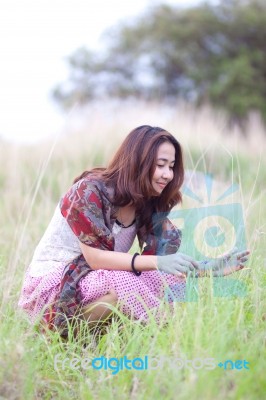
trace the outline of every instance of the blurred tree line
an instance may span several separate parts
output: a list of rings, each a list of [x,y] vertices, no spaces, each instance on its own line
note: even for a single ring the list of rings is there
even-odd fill
[[[243,123],[249,112],[255,110],[259,111],[266,122],[266,0],[225,0],[215,5],[204,3],[186,9],[182,9],[167,5],[158,5],[146,11],[144,15],[116,27],[106,33],[106,47],[104,52],[98,53],[85,48],[80,48],[68,58],[70,70],[69,80],[57,86],[53,92],[54,98],[64,107],[71,107],[74,103],[84,104],[95,98],[108,97],[117,98],[133,97],[165,101],[170,101],[182,98],[197,105],[207,102],[226,111],[231,122]]]

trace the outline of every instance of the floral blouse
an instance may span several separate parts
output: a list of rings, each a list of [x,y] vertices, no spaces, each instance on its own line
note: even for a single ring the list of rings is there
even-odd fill
[[[73,185],[60,202],[61,213],[66,219],[71,229],[81,242],[92,247],[105,250],[113,251],[115,243],[112,230],[116,217],[115,217],[118,207],[113,205],[114,189],[108,186],[101,180],[89,175]],[[54,326],[58,328],[62,336],[67,336],[67,321],[77,313],[79,306],[81,306],[81,301],[77,287],[79,280],[92,270],[82,254],[69,263],[65,268],[62,278],[59,295],[53,307],[46,313],[44,317],[50,328]],[[168,218],[163,218],[158,229],[154,230],[150,233],[147,233],[144,227],[137,229],[137,235],[141,243],[146,243],[141,255],[165,255],[175,253],[179,248],[181,241],[181,232],[171,222]],[[136,216],[137,228],[139,221]]]

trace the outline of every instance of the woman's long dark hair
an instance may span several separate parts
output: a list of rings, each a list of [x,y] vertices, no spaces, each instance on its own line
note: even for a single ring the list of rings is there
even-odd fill
[[[115,188],[114,199],[114,205],[119,206],[124,206],[132,202],[136,208],[136,213],[140,218],[140,224],[139,228],[144,225],[149,232],[152,228],[152,215],[155,213],[165,213],[166,216],[174,206],[182,201],[182,196],[180,191],[184,178],[184,171],[182,151],[180,144],[173,135],[161,128],[144,125],[131,131],[122,143],[107,168],[95,168],[84,173],[75,179],[74,183],[89,174],[95,175],[107,184]],[[174,175],[172,180],[165,188],[159,196],[154,196],[154,190],[152,184],[152,178],[156,168],[157,156],[159,146],[166,142],[172,143],[175,148],[175,162],[173,171]]]

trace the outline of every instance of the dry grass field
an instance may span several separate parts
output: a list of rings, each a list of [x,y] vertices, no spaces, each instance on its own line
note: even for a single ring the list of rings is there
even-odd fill
[[[223,114],[215,112],[207,106],[197,111],[186,104],[168,105],[125,102],[109,104],[96,103],[79,113],[73,111],[66,118],[65,127],[54,139],[34,145],[17,145],[0,141],[0,232],[0,317],[0,399],[105,399],[148,399],[153,398],[176,399],[262,399],[265,395],[265,334],[266,306],[265,295],[266,249],[266,210],[265,193],[266,171],[266,131],[257,115],[252,115],[247,126],[247,138],[236,128],[228,128]],[[216,197],[232,184],[239,184],[239,192],[233,195],[233,201],[241,204],[245,223],[247,246],[252,251],[247,267],[234,276],[246,284],[247,291],[245,296],[218,297],[213,294],[211,279],[202,279],[198,286],[201,294],[197,302],[175,303],[175,313],[169,320],[167,327],[158,327],[153,323],[146,327],[139,326],[117,312],[117,317],[104,335],[96,340],[93,333],[63,344],[56,334],[45,336],[29,324],[25,315],[18,310],[17,304],[24,273],[36,246],[46,227],[61,196],[71,184],[74,178],[86,169],[107,164],[116,148],[131,129],[144,124],[163,127],[174,135],[183,146],[186,170],[197,172],[198,180],[193,177],[194,190],[206,197],[203,174],[211,174],[215,182],[213,189]],[[124,370],[114,375],[111,370],[74,370],[70,368],[55,369],[54,358],[58,353],[63,357],[84,357],[85,352],[89,357],[137,357],[148,355],[155,357],[163,356],[186,359],[213,358],[218,362],[228,360],[248,360],[250,369],[224,369],[217,367],[213,370],[190,368],[175,369],[170,363],[161,368],[146,371]],[[185,197],[183,207],[192,207],[191,199]]]

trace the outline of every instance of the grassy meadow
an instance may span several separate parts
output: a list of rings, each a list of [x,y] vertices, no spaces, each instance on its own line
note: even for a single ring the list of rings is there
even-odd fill
[[[266,310],[265,290],[266,256],[265,226],[266,214],[265,190],[266,174],[266,132],[257,115],[250,116],[246,139],[237,128],[228,129],[223,114],[215,113],[207,106],[198,111],[184,104],[168,107],[157,104],[145,104],[115,103],[111,105],[95,104],[78,115],[73,113],[66,117],[65,127],[55,139],[33,145],[16,145],[0,141],[0,219],[0,297],[0,399],[162,399],[263,399],[266,391],[265,370],[266,336],[265,332]],[[151,320],[150,326],[143,326],[130,320],[115,309],[112,324],[100,330],[89,331],[85,325],[78,338],[63,342],[56,333],[44,334],[29,324],[26,316],[18,309],[17,304],[25,270],[62,194],[68,189],[75,177],[87,168],[106,165],[114,151],[130,130],[141,124],[161,126],[173,133],[183,146],[186,170],[212,174],[215,183],[213,189],[217,198],[233,183],[238,184],[240,190],[233,195],[232,201],[241,203],[244,215],[247,243],[251,256],[246,268],[232,276],[247,285],[246,296],[215,297],[213,278],[205,278],[198,281],[199,301],[174,302],[174,314],[169,314],[169,309],[164,305],[168,323],[159,327]],[[115,374],[111,369],[71,368],[69,363],[55,365],[55,357],[74,359],[94,358],[102,356],[132,359],[147,355],[156,360],[165,358],[163,365],[145,370],[122,370]],[[216,364],[229,360],[247,360],[250,369],[197,368],[200,362],[178,368],[178,359],[191,360],[214,358]],[[194,190],[206,197],[204,182],[194,178]],[[184,197],[183,207],[193,207],[191,200]]]

